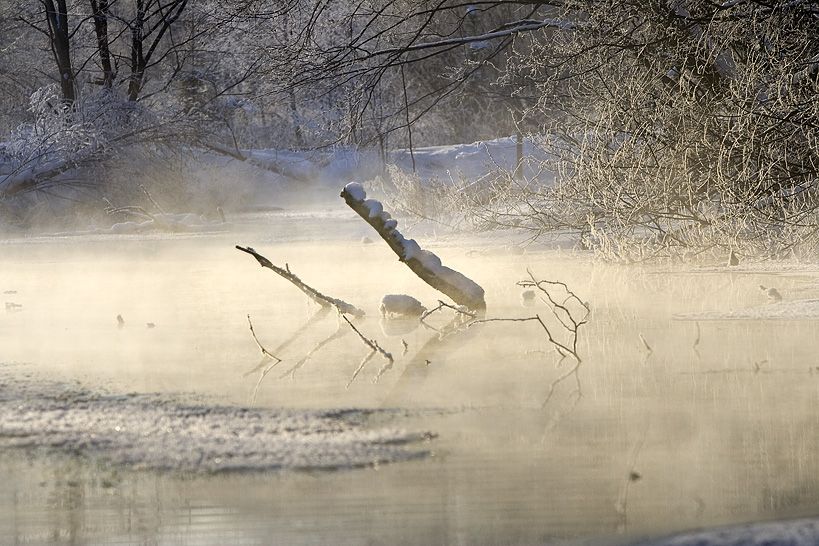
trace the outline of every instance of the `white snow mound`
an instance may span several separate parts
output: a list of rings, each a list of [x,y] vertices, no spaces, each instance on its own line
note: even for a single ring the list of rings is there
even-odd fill
[[[399,316],[406,317],[413,317],[422,315],[427,309],[418,300],[411,296],[402,294],[389,294],[382,297],[379,309],[382,316],[387,317],[395,317]]]

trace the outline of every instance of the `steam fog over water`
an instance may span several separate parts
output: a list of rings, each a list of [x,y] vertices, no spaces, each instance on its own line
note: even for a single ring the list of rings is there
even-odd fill
[[[582,254],[537,247],[514,253],[502,241],[421,234],[417,240],[486,289],[488,318],[549,317],[543,301],[527,306],[516,283],[528,277],[564,281],[592,310],[579,332],[579,366],[570,358],[561,359],[537,322],[482,322],[443,336],[453,312],[442,309],[421,323],[382,320],[377,308],[384,293],[410,294],[432,309],[442,297],[415,277],[382,242],[362,244],[372,230],[340,204],[321,215],[270,213],[233,218],[228,230],[202,234],[54,237],[8,240],[1,245],[0,293],[16,305],[0,315],[0,402],[6,421],[0,436],[0,536],[18,544],[118,543],[175,544],[532,544],[587,540],[611,544],[698,527],[813,515],[819,510],[819,374],[815,320],[725,319],[705,314],[770,305],[758,285],[776,286],[786,302],[819,298],[819,269],[802,267],[609,266]],[[247,244],[319,290],[365,309],[368,315],[353,324],[395,357],[393,367],[377,355],[356,372],[370,350],[334,312],[324,314],[298,290],[233,247]],[[27,407],[72,419],[56,443]],[[128,441],[90,441],[86,433],[124,432],[127,424],[138,429]],[[260,343],[283,360],[269,371],[248,327],[249,314]],[[257,431],[267,444],[254,445],[248,418],[268,426]],[[299,456],[273,458],[286,445],[298,446]],[[270,430],[282,411],[296,420]],[[130,450],[164,448],[161,458]],[[242,451],[252,446],[271,457],[260,459]],[[152,427],[170,421],[180,434]],[[190,408],[202,419],[191,425]],[[166,412],[150,422],[157,407]]]

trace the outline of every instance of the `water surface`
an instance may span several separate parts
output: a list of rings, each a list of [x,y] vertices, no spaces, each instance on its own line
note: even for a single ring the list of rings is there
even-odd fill
[[[361,244],[369,227],[340,213],[318,225],[308,217],[267,217],[220,234],[41,238],[3,242],[0,293],[19,306],[0,314],[0,360],[7,383],[60,384],[66,391],[115,396],[149,394],[165,402],[266,411],[374,410],[353,425],[363,431],[401,430],[422,435],[410,449],[425,455],[335,469],[302,467],[220,472],[163,466],[144,468],[105,456],[105,452],[13,447],[9,438],[0,439],[0,535],[17,544],[121,543],[126,544],[539,544],[607,537],[604,543],[704,526],[819,514],[819,370],[816,322],[805,320],[676,320],[677,315],[751,307],[767,303],[757,285],[776,286],[786,299],[817,298],[817,273],[807,268],[779,271],[613,266],[559,251],[530,249],[523,254],[498,250],[498,242],[417,238],[487,290],[488,318],[550,317],[547,305],[524,306],[517,282],[529,276],[566,282],[593,311],[579,331],[580,364],[557,354],[538,322],[487,322],[448,332],[454,313],[446,309],[427,318],[427,325],[382,321],[377,306],[384,293],[407,293],[433,308],[440,296],[417,279],[383,244]],[[359,330],[394,356],[393,366],[378,354],[358,369],[370,350],[334,313],[324,313],[291,285],[233,247],[247,244],[324,292],[367,310],[368,317],[354,321]],[[283,361],[270,370],[247,326],[249,314],[260,342]]]

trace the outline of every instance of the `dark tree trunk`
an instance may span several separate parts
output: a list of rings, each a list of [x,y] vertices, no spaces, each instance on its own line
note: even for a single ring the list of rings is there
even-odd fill
[[[143,53],[143,42],[145,37],[143,33],[143,28],[145,20],[145,4],[144,0],[137,0],[137,10],[136,17],[131,26],[132,39],[131,52],[131,73],[129,82],[128,97],[129,101],[136,101],[142,86],[143,79],[147,61]]]
[[[131,74],[129,82],[128,98],[131,102],[137,100],[144,84],[145,73],[150,64],[151,58],[165,35],[185,10],[188,0],[171,0],[165,3],[161,0],[136,0],[137,10],[135,19],[131,25],[132,40],[131,53]]]
[[[72,103],[75,99],[74,75],[71,62],[67,8],[65,0],[57,0],[56,7],[53,0],[41,0],[46,10],[46,15],[48,24],[52,50],[58,67],[61,89],[63,98],[66,103]]]
[[[108,29],[108,0],[90,0],[92,10],[98,49],[102,71],[103,71],[102,79],[98,82],[105,88],[109,88],[113,87],[115,77],[115,73],[112,66],[109,46]]]

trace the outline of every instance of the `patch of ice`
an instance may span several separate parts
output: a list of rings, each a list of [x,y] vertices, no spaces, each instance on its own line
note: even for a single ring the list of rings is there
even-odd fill
[[[631,546],[816,546],[819,542],[819,519],[801,519],[754,523],[679,534],[654,540],[634,544]]]
[[[102,395],[55,382],[32,380],[20,381],[5,375],[0,392],[0,448],[46,448],[69,453],[78,453],[134,468],[167,471],[210,472],[237,470],[328,469],[352,468],[429,456],[429,452],[414,444],[435,435],[385,427],[369,428],[364,425],[368,413],[355,410],[292,410],[227,407],[198,403],[184,404],[159,395]]]
[[[736,310],[679,314],[674,317],[680,320],[812,320],[819,319],[819,299],[809,299],[807,300],[785,301],[778,301],[774,303]]]
[[[139,223],[131,221],[127,222],[122,222],[112,225],[107,231],[113,234],[125,234],[138,232],[153,224],[153,221],[148,221]]]

